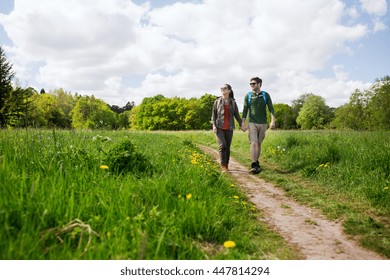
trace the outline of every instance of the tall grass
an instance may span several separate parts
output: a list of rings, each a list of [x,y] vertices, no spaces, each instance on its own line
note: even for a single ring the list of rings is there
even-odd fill
[[[286,245],[282,238],[256,221],[260,214],[246,200],[244,195],[224,176],[210,159],[196,148],[192,138],[165,133],[119,132],[13,130],[15,131],[0,131],[0,231],[0,259],[295,259],[300,257]],[[151,172],[141,172],[136,168],[114,169],[115,164],[126,164],[125,158],[129,158],[129,165],[138,164],[135,159],[142,159],[149,162],[143,166],[151,166]],[[231,239],[238,245],[231,249],[224,248],[223,243]],[[130,153],[137,153],[134,158]],[[131,144],[122,145],[124,141]]]
[[[263,156],[270,161],[276,162],[287,172],[297,172],[306,177],[317,181],[336,191],[344,192],[356,197],[360,197],[374,207],[390,215],[390,132],[273,132],[267,135]]]

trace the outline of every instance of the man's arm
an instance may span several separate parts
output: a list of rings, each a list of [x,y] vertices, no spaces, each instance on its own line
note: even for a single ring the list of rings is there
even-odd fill
[[[275,125],[276,120],[275,115],[271,113],[271,116],[270,129],[275,129],[276,127],[276,123]]]

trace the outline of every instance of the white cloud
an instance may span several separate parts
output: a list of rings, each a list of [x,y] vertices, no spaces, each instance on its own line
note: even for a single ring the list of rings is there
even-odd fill
[[[386,0],[360,0],[361,5],[363,10],[368,13],[371,14],[378,16],[382,16],[386,14],[387,10],[387,4]]]
[[[360,0],[361,6],[362,6],[362,10],[371,15],[374,17],[372,21],[373,26],[372,31],[374,33],[388,29],[384,22],[379,18],[383,16],[387,13],[387,4],[386,0]]]
[[[353,19],[357,19],[359,17],[359,13],[356,7],[354,6],[352,7],[347,9],[347,14]]]
[[[377,19],[375,19],[374,22],[374,26],[373,31],[374,33],[388,29],[387,28],[387,27],[381,20]]]
[[[264,89],[269,90],[274,101],[286,103],[306,92],[321,94],[334,106],[346,102],[354,87],[367,86],[363,83],[348,81],[348,74],[339,66],[335,67],[334,77],[320,78],[314,76],[313,71],[321,70],[335,54],[353,54],[347,43],[362,39],[368,32],[367,25],[359,21],[357,9],[348,9],[339,0],[293,0],[261,1],[209,0],[193,3],[178,3],[154,9],[152,4],[137,5],[128,0],[34,0],[15,0],[15,10],[9,15],[0,16],[0,22],[15,45],[6,48],[14,63],[18,76],[47,90],[59,87],[82,94],[93,94],[111,104],[125,105],[127,101],[135,101],[138,105],[143,98],[160,93],[166,96],[199,97],[205,93],[219,94],[219,88],[224,82],[232,85],[240,105],[244,94],[249,88],[248,84],[250,77],[261,76],[264,81]],[[383,16],[384,1],[374,1],[377,5],[361,0],[365,12]],[[355,24],[343,25],[340,19],[345,15],[354,18]],[[143,81],[135,85],[127,82],[133,77],[144,77]],[[38,65],[39,70],[35,75],[28,71],[32,65]],[[384,28],[379,21],[376,30]]]
[[[278,102],[290,104],[290,101],[297,98],[304,93],[313,93],[317,95],[320,95],[326,99],[328,105],[332,107],[337,107],[346,103],[347,103],[352,92],[356,89],[366,89],[370,87],[372,83],[364,83],[360,81],[355,81],[349,80],[348,74],[342,65],[334,65],[333,68],[335,76],[333,77],[319,79],[313,75],[306,72],[301,72],[287,71],[279,74],[277,84],[275,87],[271,87],[271,89],[279,92],[279,96],[276,95]],[[291,81],[288,83],[283,84],[283,81]]]

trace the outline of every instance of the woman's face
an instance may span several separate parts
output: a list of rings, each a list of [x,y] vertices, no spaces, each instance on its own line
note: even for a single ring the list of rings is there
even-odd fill
[[[223,96],[228,96],[230,92],[230,91],[227,86],[228,85],[223,85],[220,89]]]

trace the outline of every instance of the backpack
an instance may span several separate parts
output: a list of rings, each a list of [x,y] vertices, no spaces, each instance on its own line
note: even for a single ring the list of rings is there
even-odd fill
[[[267,92],[263,91],[259,92],[262,94],[264,101],[265,104],[267,104],[267,98],[266,96]],[[250,108],[250,100],[251,102],[252,91],[250,92],[248,92],[248,108]]]

